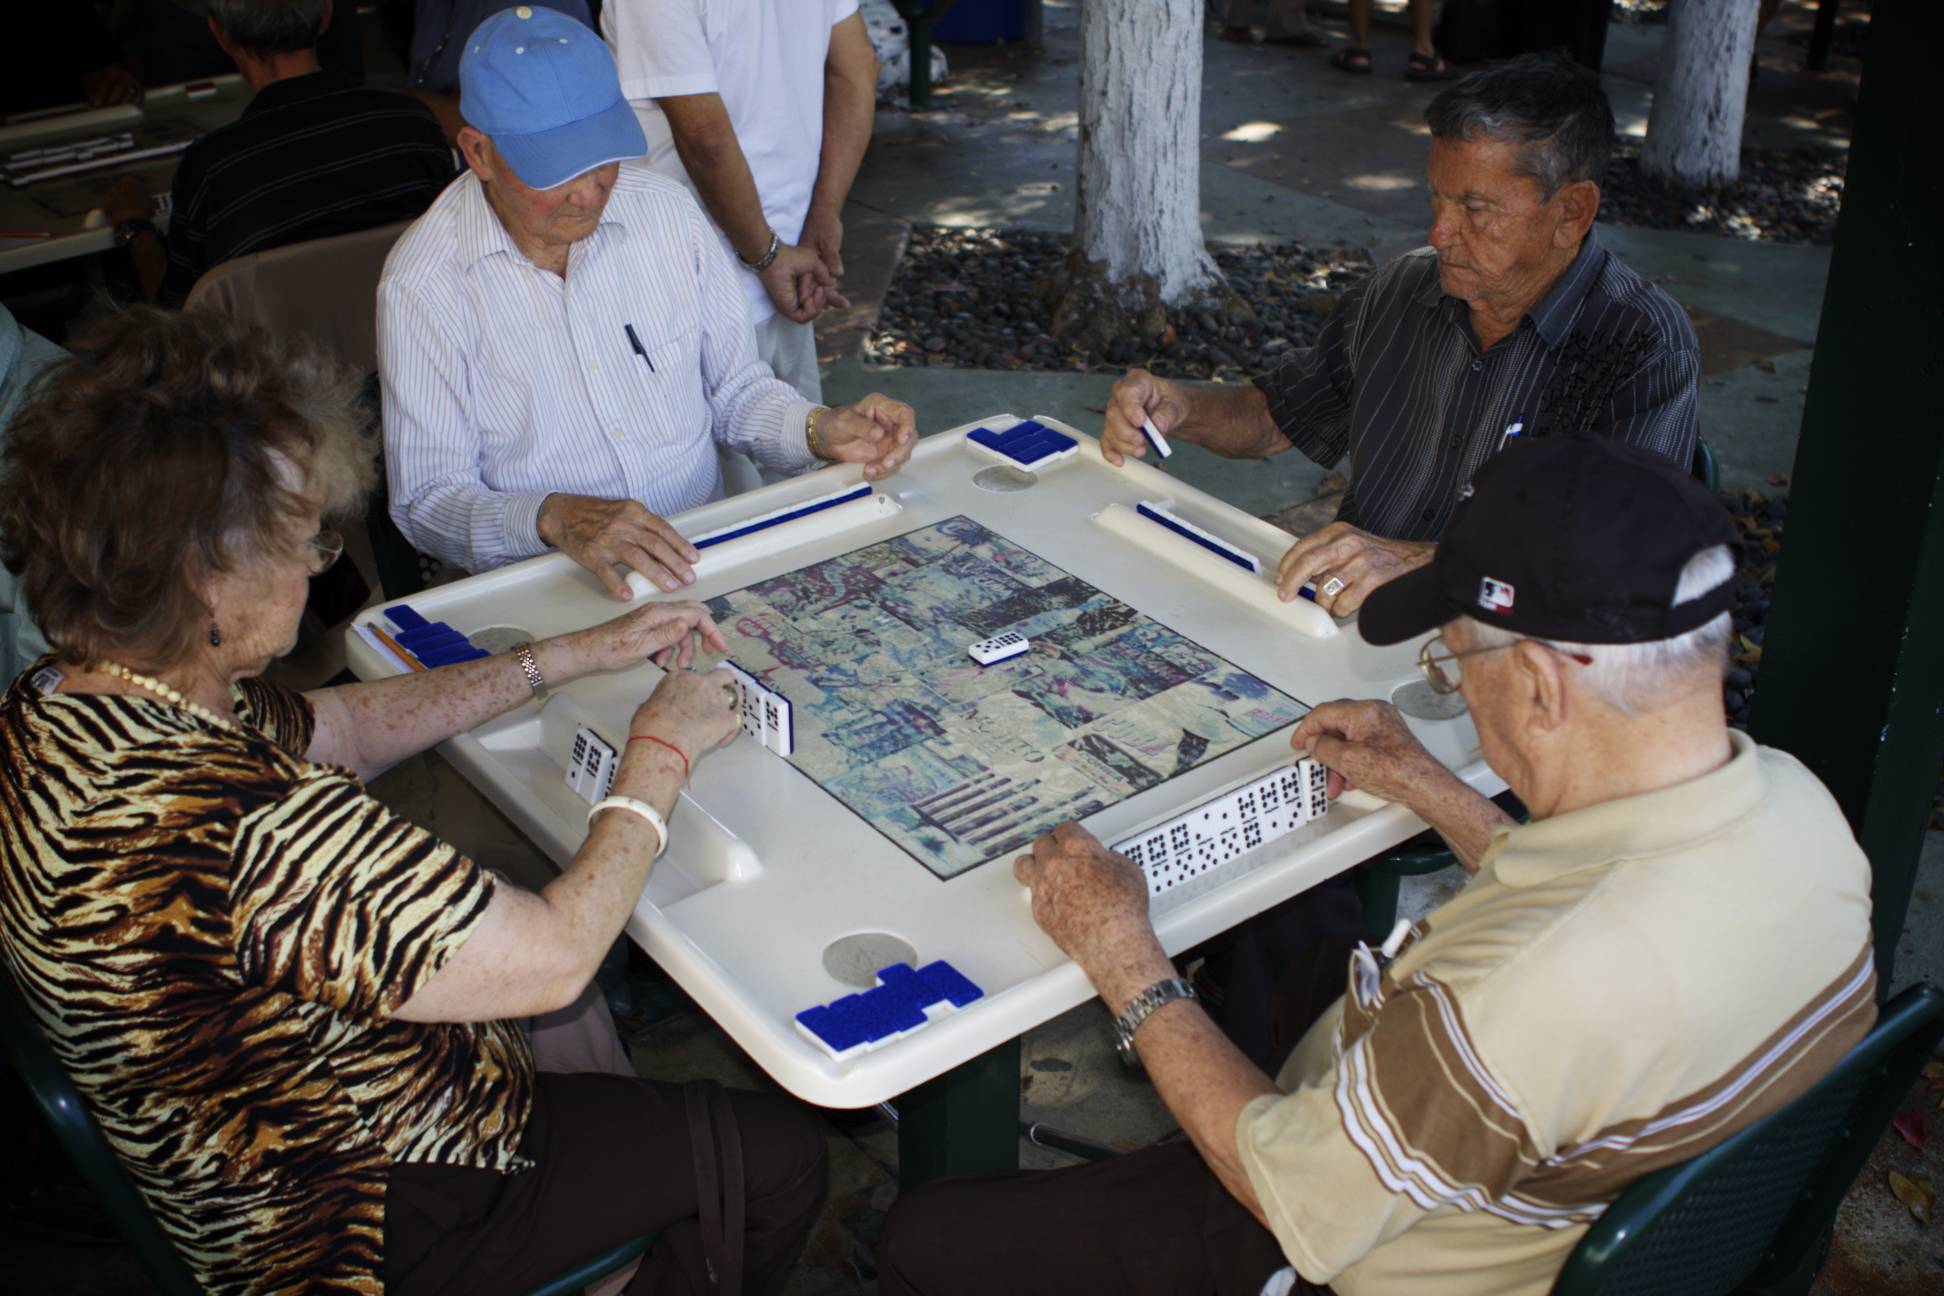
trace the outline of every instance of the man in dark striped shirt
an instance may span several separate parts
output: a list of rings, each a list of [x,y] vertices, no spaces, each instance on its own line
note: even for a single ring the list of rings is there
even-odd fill
[[[117,242],[129,248],[145,298],[180,306],[200,275],[219,263],[254,252],[417,218],[454,176],[451,151],[431,110],[403,92],[367,88],[319,67],[315,46],[331,19],[332,0],[208,0],[209,22],[218,42],[257,92],[238,120],[199,139],[184,152],[173,183],[172,210],[166,245],[146,219],[147,196],[140,186],[119,185],[103,207],[116,226]]]
[[[1432,132],[1430,246],[1397,259],[1343,294],[1313,346],[1295,350],[1246,390],[1195,387],[1131,370],[1115,386],[1101,443],[1110,461],[1146,454],[1143,414],[1165,435],[1229,456],[1262,458],[1294,447],[1326,467],[1348,455],[1349,486],[1336,522],[1293,545],[1280,564],[1278,587],[1285,601],[1312,581],[1320,603],[1339,616],[1355,612],[1373,588],[1428,561],[1457,500],[1480,465],[1516,436],[1607,436],[1689,463],[1697,440],[1698,345],[1682,308],[1603,248],[1592,228],[1613,136],[1612,112],[1596,80],[1562,59],[1528,55],[1474,73],[1440,94],[1425,112]]]

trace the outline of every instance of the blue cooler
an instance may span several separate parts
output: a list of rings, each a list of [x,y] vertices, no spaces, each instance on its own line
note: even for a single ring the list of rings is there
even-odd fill
[[[933,26],[932,39],[938,43],[961,44],[985,44],[1015,42],[1025,39],[1028,0],[959,0]]]

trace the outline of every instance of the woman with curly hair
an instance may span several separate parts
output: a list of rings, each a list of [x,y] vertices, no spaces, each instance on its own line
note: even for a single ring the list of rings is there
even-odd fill
[[[664,602],[508,653],[399,678],[297,694],[259,677],[294,642],[310,576],[337,559],[343,540],[324,521],[355,506],[371,478],[371,451],[346,378],[316,350],[203,313],[138,310],[110,318],[36,382],[0,462],[0,545],[52,647],[0,700],[0,959],[194,1277],[205,1290],[519,1291],[642,1231],[662,1232],[629,1291],[699,1291],[707,1282],[695,1216],[718,1208],[696,1186],[718,1184],[717,1145],[741,1140],[746,1237],[710,1247],[715,1265],[745,1266],[751,1291],[777,1288],[823,1193],[822,1143],[815,1125],[786,1104],[753,1095],[712,1096],[695,1136],[683,1089],[615,1075],[538,1073],[519,1020],[574,1005],[640,896],[688,768],[738,732],[728,676],[685,670],[698,642],[721,649],[721,635],[699,604]],[[651,659],[670,669],[634,716],[613,791],[640,806],[598,814],[577,857],[538,894],[510,885],[367,795],[365,777],[530,700],[539,686]]]

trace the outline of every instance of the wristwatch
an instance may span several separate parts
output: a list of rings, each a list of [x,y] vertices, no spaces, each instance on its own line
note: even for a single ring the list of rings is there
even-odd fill
[[[1117,1049],[1124,1064],[1135,1067],[1138,1063],[1133,1047],[1133,1037],[1140,1026],[1155,1010],[1176,999],[1194,999],[1198,997],[1192,983],[1180,978],[1170,978],[1158,982],[1135,996],[1113,1022]]]
[[[119,221],[115,224],[113,232],[114,245],[118,248],[125,248],[144,232],[160,236],[158,229],[150,220],[143,218],[128,218]]]
[[[525,642],[513,646],[509,651],[516,659],[528,683],[534,700],[544,700],[548,695],[548,689],[533,652],[533,643]]]

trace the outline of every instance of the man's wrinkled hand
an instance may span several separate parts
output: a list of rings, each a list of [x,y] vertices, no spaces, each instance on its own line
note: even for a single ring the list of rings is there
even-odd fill
[[[778,312],[799,324],[813,319],[822,307],[824,295],[835,287],[835,279],[820,257],[812,250],[799,245],[781,244],[775,260],[757,275]]]
[[[826,457],[836,462],[862,463],[865,480],[878,480],[894,474],[908,459],[916,443],[915,413],[909,405],[878,393],[871,393],[849,406],[830,408],[817,419],[816,438]]]
[[[1148,887],[1143,871],[1124,856],[1112,851],[1071,820],[1035,840],[1031,852],[1015,858],[1014,876],[1030,890],[1033,917],[1042,930],[1100,986],[1105,975],[1153,955],[1158,947],[1148,916]]]
[[[1128,371],[1116,382],[1110,394],[1100,444],[1103,455],[1112,465],[1121,466],[1128,456],[1141,458],[1149,455],[1149,445],[1140,428],[1145,417],[1165,436],[1177,436],[1188,415],[1186,392],[1179,385],[1137,368]]]
[[[628,566],[669,593],[694,580],[692,565],[700,555],[670,524],[633,500],[615,501],[557,492],[548,496],[540,509],[537,527],[540,540],[564,553],[598,577],[614,598],[626,602],[634,596],[623,578],[616,573],[616,565]]]
[[[124,220],[149,219],[154,213],[154,204],[147,185],[139,176],[121,176],[105,193],[101,201],[101,210],[106,221],[111,227]]]
[[[79,78],[83,96],[93,108],[142,103],[145,96],[144,85],[133,73],[119,63],[110,62],[82,72]]]
[[[1358,788],[1389,801],[1412,805],[1414,793],[1451,778],[1449,771],[1428,752],[1409,729],[1398,708],[1387,702],[1368,700],[1340,700],[1322,704],[1309,711],[1291,734],[1291,748],[1305,752],[1323,764],[1330,773],[1329,795],[1333,798],[1347,788]]]
[[[1383,539],[1339,521],[1295,542],[1280,560],[1277,579],[1278,596],[1284,601],[1292,600],[1306,581],[1315,584],[1316,602],[1335,617],[1354,615],[1374,589],[1430,561],[1436,552],[1434,543]]]
[[[841,247],[844,231],[842,221],[836,213],[823,210],[814,205],[807,214],[799,240],[799,245],[810,249],[816,253],[834,277],[841,279],[845,272],[841,254]]]

